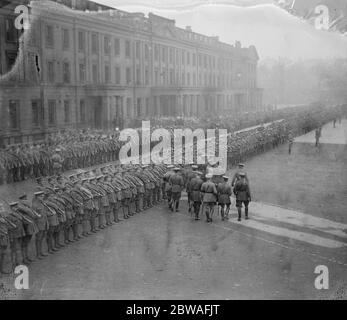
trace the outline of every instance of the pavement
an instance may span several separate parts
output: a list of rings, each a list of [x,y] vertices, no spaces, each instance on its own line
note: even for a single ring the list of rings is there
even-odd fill
[[[346,299],[346,240],[340,232],[345,226],[330,224],[332,233],[326,232],[324,241],[308,241],[308,235],[313,234],[306,231],[307,238],[300,239],[268,230],[258,229],[259,217],[267,218],[261,212],[262,204],[252,204],[251,221],[236,222],[236,211],[232,209],[230,221],[223,222],[216,216],[213,224],[208,224],[203,219],[195,222],[187,211],[187,203],[183,199],[180,213],[171,213],[164,203],[147,212],[136,215],[130,219],[63,249],[58,253],[42,261],[32,263],[29,268],[30,276],[30,289],[9,294],[7,298],[16,299],[224,299]],[[319,265],[326,265],[330,273],[329,290],[317,290],[314,285],[315,275],[314,270]],[[6,278],[5,288],[9,288],[14,278]],[[307,222],[311,228],[317,221],[313,219]],[[283,221],[291,217],[289,211]],[[335,236],[339,237],[340,241],[332,241]],[[298,213],[291,213],[296,218]],[[275,218],[271,217],[267,223]]]
[[[335,129],[333,126],[333,121],[327,124],[322,127],[322,135],[319,141],[322,144],[332,144],[347,145],[347,119],[342,119],[341,123],[337,122]],[[295,138],[294,142],[299,143],[315,143],[315,131],[312,131],[304,135],[296,138]]]

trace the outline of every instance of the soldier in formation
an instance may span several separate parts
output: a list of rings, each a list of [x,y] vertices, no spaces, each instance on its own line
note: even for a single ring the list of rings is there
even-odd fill
[[[174,169],[174,174],[170,176],[169,181],[169,183],[171,187],[171,201],[169,206],[172,212],[174,211],[178,212],[179,211],[179,207],[181,195],[182,191],[184,187],[184,181],[182,175],[179,174],[180,168],[176,167]]]
[[[229,213],[231,202],[230,198],[232,194],[232,188],[230,184],[228,183],[229,177],[227,176],[223,176],[224,182],[220,183],[217,187],[218,197],[218,204],[220,208],[222,221],[230,219],[229,218]]]
[[[249,219],[248,212],[248,207],[249,203],[251,200],[251,195],[249,185],[246,179],[246,177],[245,173],[241,172],[240,174],[239,172],[239,177],[240,177],[235,184],[233,191],[236,197],[236,205],[238,212],[238,221],[241,221],[241,216],[242,204],[244,205],[245,209],[245,219],[247,220]]]
[[[6,253],[10,248],[12,268],[19,264],[30,264],[34,259],[28,246],[34,238],[36,258],[41,259],[60,250],[67,245],[90,235],[119,222],[119,211],[123,212],[124,219],[128,219],[135,214],[139,213],[161,201],[162,197],[161,190],[162,179],[169,169],[164,165],[139,166],[131,165],[121,166],[110,165],[90,171],[81,171],[77,174],[66,177],[62,175],[51,177],[45,182],[38,178],[37,190],[34,194],[31,202],[26,194],[20,196],[18,201],[2,206],[0,213],[0,269],[2,273],[10,272],[5,267]],[[47,249],[45,253],[44,242],[47,242]],[[143,201],[146,194],[148,202]]]
[[[207,174],[206,177],[206,182],[204,182],[201,186],[201,190],[200,190],[202,195],[203,209],[205,213],[206,217],[206,222],[213,222],[213,218],[214,208],[216,204],[217,200],[217,190],[215,184],[211,181],[212,177],[212,174]]]
[[[50,135],[45,141],[38,143],[13,145],[0,150],[0,184],[17,182],[28,178],[48,176],[79,168],[85,168],[116,160],[122,144],[119,140],[119,130],[104,131],[98,130],[76,130],[72,129]],[[174,125],[169,128],[171,133],[172,141],[174,137],[174,129],[190,126],[192,130],[204,126],[207,130],[212,124],[214,128],[220,127],[228,129],[228,165],[232,166],[262,152],[266,151],[288,141],[288,136],[290,132],[295,136],[305,133],[332,121],[344,113],[346,109],[339,106],[335,108],[325,107],[307,106],[309,107],[287,108],[268,113],[250,113],[246,115],[241,115],[235,119],[226,116],[222,119],[215,119],[214,122],[195,121],[184,124]],[[235,131],[253,126],[257,127],[239,132]],[[158,187],[155,185],[151,194],[158,191]],[[145,195],[145,202],[149,202],[148,195]],[[269,123],[263,125],[264,121]]]

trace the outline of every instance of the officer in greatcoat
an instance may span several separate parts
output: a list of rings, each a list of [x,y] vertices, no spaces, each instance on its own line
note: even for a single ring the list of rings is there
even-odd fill
[[[211,181],[212,177],[212,175],[207,173],[206,178],[206,182],[203,183],[201,187],[201,191],[203,199],[203,206],[206,216],[206,222],[212,222],[213,215],[214,211],[214,206],[216,205],[217,197],[217,190],[215,184]]]
[[[218,204],[220,207],[221,211],[221,215],[222,221],[227,220],[228,220],[228,218],[231,202],[230,198],[232,194],[232,190],[231,186],[228,182],[229,177],[227,176],[223,176],[224,182],[218,184],[217,188],[218,196]]]

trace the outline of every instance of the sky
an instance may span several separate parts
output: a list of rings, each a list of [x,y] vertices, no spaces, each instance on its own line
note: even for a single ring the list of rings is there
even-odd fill
[[[320,59],[340,57],[347,58],[347,37],[338,32],[333,32],[318,30],[306,20],[293,15],[274,4],[274,0],[93,0],[96,2],[108,5],[128,12],[151,12],[172,19],[176,19],[176,26],[182,27],[191,26],[193,31],[209,35],[218,35],[221,41],[233,44],[237,40],[241,41],[243,46],[255,45],[261,59],[285,57],[291,60],[310,59]],[[306,9],[301,4],[311,3],[311,6],[319,1],[331,2],[335,0],[309,0],[306,2],[298,2],[304,0],[296,0],[298,11]]]

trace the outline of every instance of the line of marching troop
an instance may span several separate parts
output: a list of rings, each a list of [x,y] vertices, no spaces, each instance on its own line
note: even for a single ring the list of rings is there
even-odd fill
[[[251,196],[249,184],[249,180],[245,171],[243,163],[239,163],[238,170],[234,175],[230,184],[229,177],[224,175],[218,174],[213,175],[211,172],[204,173],[198,170],[200,166],[193,165],[187,170],[172,166],[168,166],[168,171],[164,174],[163,179],[166,197],[168,201],[169,210],[179,212],[179,204],[182,190],[186,188],[188,199],[188,212],[194,213],[195,220],[200,220],[200,213],[205,213],[206,217],[206,222],[213,222],[213,216],[217,204],[220,212],[222,221],[229,219],[229,214],[231,203],[231,197],[234,193],[236,200],[236,205],[238,213],[238,221],[241,221],[241,212],[243,205],[245,209],[245,219],[249,220],[248,211],[248,207],[251,200]]]
[[[35,239],[36,258],[40,259],[59,250],[64,246],[79,240],[121,221],[120,217],[126,219],[153,206],[162,200],[163,192],[162,178],[167,171],[166,165],[147,165],[149,166],[133,165],[110,165],[89,171],[80,171],[76,175],[50,177],[44,182],[41,178],[37,179],[37,189],[31,202],[26,194],[20,196],[18,202],[3,203],[0,215],[0,273],[11,273],[18,264],[28,264],[34,260],[30,254],[29,245],[34,237]],[[12,264],[11,271],[6,270],[6,255],[9,250]],[[44,242],[46,242],[47,251],[44,253]]]

